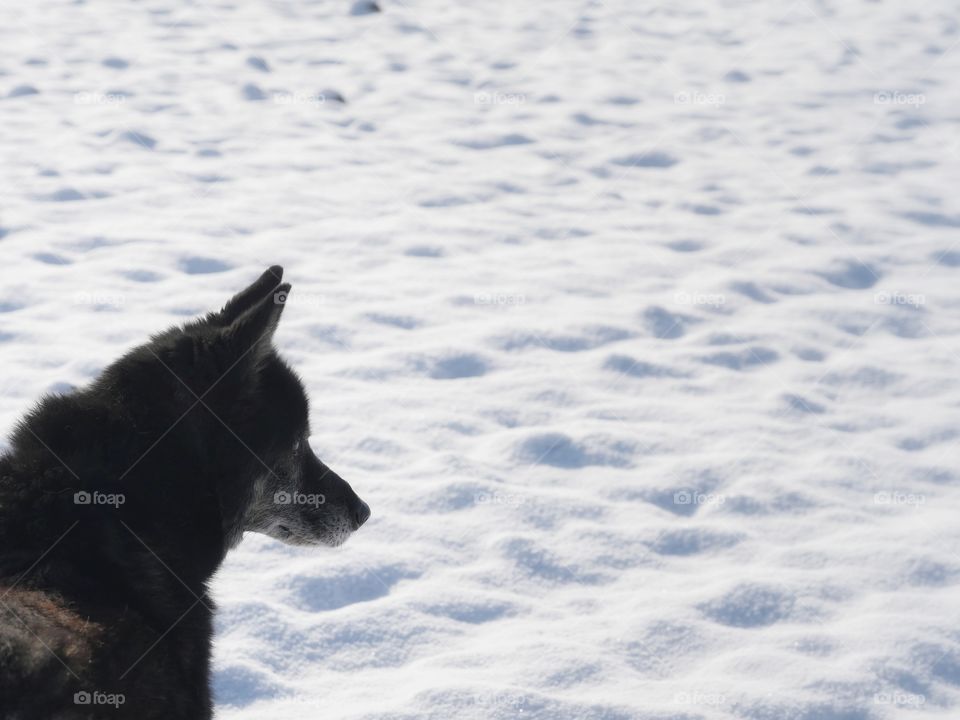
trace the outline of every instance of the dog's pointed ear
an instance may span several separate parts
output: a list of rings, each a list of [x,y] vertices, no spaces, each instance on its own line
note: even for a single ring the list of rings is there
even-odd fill
[[[210,315],[206,320],[211,324],[222,327],[228,326],[235,322],[241,315],[250,310],[261,300],[278,292],[283,275],[283,267],[276,265],[269,268],[253,283],[230,299],[221,311]]]
[[[280,320],[291,285],[283,282],[237,317],[224,331],[225,336],[239,354],[244,355],[251,354],[256,356],[257,352],[250,352],[255,348],[265,350],[270,348],[272,339]]]

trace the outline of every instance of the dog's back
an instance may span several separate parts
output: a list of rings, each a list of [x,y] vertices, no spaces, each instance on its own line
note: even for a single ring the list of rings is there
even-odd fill
[[[201,718],[210,708],[207,669],[212,610],[206,597],[198,601],[185,588],[173,589],[169,583],[180,583],[163,568],[159,558],[142,559],[141,573],[124,571],[97,522],[69,522],[50,508],[63,500],[61,493],[30,493],[34,483],[22,483],[8,460],[0,464],[0,624],[0,719],[5,720],[87,720],[93,718]],[[143,580],[153,574],[157,579],[152,585]]]

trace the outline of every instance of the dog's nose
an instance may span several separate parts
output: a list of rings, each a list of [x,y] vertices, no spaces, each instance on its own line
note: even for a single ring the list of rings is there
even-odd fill
[[[353,510],[353,516],[354,530],[359,529],[367,520],[370,517],[371,511],[368,505],[362,500],[359,499]]]

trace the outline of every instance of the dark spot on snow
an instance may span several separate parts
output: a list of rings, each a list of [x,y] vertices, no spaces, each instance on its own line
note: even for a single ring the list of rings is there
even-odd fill
[[[421,608],[422,611],[436,616],[448,618],[458,622],[474,624],[480,624],[515,614],[515,606],[511,603],[505,601],[489,600],[463,600],[459,602],[436,602]]]
[[[245,98],[250,101],[260,101],[265,100],[267,96],[262,89],[261,89],[256,85],[252,83],[244,84],[242,91]]]
[[[257,56],[249,56],[246,60],[247,65],[261,72],[270,72],[270,68],[267,62],[263,57]]]
[[[933,256],[934,261],[938,264],[949,267],[960,267],[960,252],[949,250]]]
[[[657,151],[653,151],[646,153],[637,153],[613,159],[611,162],[616,165],[631,168],[668,168],[676,164],[678,160],[672,156],[666,153]]]
[[[751,299],[757,302],[768,304],[776,302],[776,298],[769,295],[754,283],[749,281],[735,282],[730,285],[731,289],[746,296]]]
[[[294,604],[300,608],[312,612],[321,612],[334,610],[357,603],[368,602],[387,595],[393,586],[402,580],[419,577],[420,573],[397,565],[388,565],[378,564],[376,568],[363,565],[350,572],[343,572],[332,577],[297,576],[292,578],[289,589],[292,593]]]
[[[537,347],[560,352],[578,352],[588,350],[632,337],[631,333],[623,329],[609,326],[592,326],[583,329],[579,335],[562,335],[540,334],[530,332],[524,333],[516,333],[497,339],[496,344],[501,350],[510,351],[532,347]]]
[[[960,215],[947,215],[940,213],[921,211],[910,212],[902,213],[902,217],[923,225],[930,227],[942,227],[955,228],[960,227]]]
[[[361,16],[371,14],[380,13],[381,9],[378,3],[374,0],[357,0],[351,8],[350,15],[355,16]]]
[[[847,386],[853,386],[878,390],[889,387],[902,379],[902,375],[890,372],[878,367],[868,366],[862,366],[854,370],[842,372],[836,371],[826,373],[821,379],[822,383],[832,386],[842,387]]]
[[[512,538],[502,545],[502,554],[514,562],[518,568],[525,576],[537,578],[550,582],[565,583],[594,584],[603,578],[600,574],[587,570],[556,555],[547,549],[526,538]]]
[[[434,379],[457,379],[483,376],[487,373],[489,366],[488,362],[480,356],[473,354],[459,354],[437,359],[431,364],[428,370],[429,376]]]
[[[659,339],[674,339],[682,337],[685,333],[684,317],[675,315],[660,307],[652,306],[643,313],[643,322],[650,334]]]
[[[851,260],[842,263],[834,269],[817,273],[833,285],[847,289],[866,289],[872,287],[878,282],[880,273],[870,266],[858,260]]]
[[[626,96],[615,96],[608,98],[606,102],[609,104],[621,106],[632,106],[640,103],[641,102],[638,98]]]
[[[553,467],[573,469],[594,466],[629,467],[632,463],[632,458],[635,448],[626,442],[600,438],[578,443],[564,433],[541,433],[529,437],[518,445],[515,453],[518,459],[527,463],[549,465]]]
[[[792,394],[787,394],[782,397],[788,407],[792,410],[800,413],[815,414],[821,414],[826,411],[824,406],[815,402],[806,399],[798,395]]]
[[[735,627],[746,628],[768,626],[790,617],[795,601],[792,595],[773,587],[755,584],[743,584],[726,593],[723,597],[703,604],[699,607],[707,617],[721,624]]]
[[[668,367],[641,361],[627,355],[610,355],[604,363],[604,368],[635,378],[685,377],[685,374]]]
[[[767,365],[778,360],[779,356],[775,351],[757,346],[738,352],[721,352],[706,356],[701,359],[702,363],[719,366],[738,371]]]
[[[895,124],[896,129],[906,130],[922,126],[929,125],[921,117],[908,116],[900,118]]]
[[[610,125],[610,122],[596,118],[584,112],[578,112],[571,115],[571,119],[580,124],[586,126]]]
[[[72,264],[71,260],[55,254],[42,252],[33,255],[33,258],[38,261],[46,264],[55,265],[67,265]]]
[[[346,99],[342,93],[334,89],[327,88],[320,91],[318,95],[322,102],[332,102],[342,104],[346,104]]]
[[[270,678],[267,674],[244,665],[232,665],[215,669],[213,679],[213,693],[217,704],[226,706],[241,707],[248,705],[254,702],[277,697],[284,693],[283,688]]]
[[[722,214],[722,210],[716,206],[700,204],[688,205],[687,208],[688,209],[695,214],[707,216],[713,216]]]
[[[736,544],[741,540],[738,536],[726,533],[714,532],[698,528],[686,528],[677,530],[667,531],[661,534],[650,546],[653,551],[660,555],[677,556],[687,556],[715,550],[726,549]]]
[[[703,249],[704,245],[702,242],[694,240],[676,240],[678,241],[667,242],[667,247],[676,252],[681,252],[685,253],[690,252],[697,252]]]
[[[119,139],[131,143],[148,150],[152,150],[156,147],[157,141],[149,135],[134,131],[125,131],[118,136]]]
[[[73,188],[67,187],[66,188],[62,188],[47,196],[45,199],[57,202],[67,202],[78,201],[86,199],[86,196]]]
[[[408,256],[419,257],[428,257],[433,258],[442,257],[444,254],[443,249],[435,246],[424,246],[414,246],[407,249],[404,254]]]
[[[802,347],[794,350],[795,355],[802,360],[810,362],[822,362],[825,358],[825,354],[818,349],[806,347]]]
[[[415,329],[422,324],[419,319],[409,316],[390,315],[378,313],[367,313],[366,318],[371,321],[379,324],[391,326],[407,330]]]
[[[39,91],[34,87],[30,85],[21,85],[14,88],[9,92],[8,97],[13,98],[34,95],[39,94]]]
[[[508,134],[487,138],[454,141],[454,144],[471,149],[478,150],[486,150],[518,145],[533,144],[534,140],[524,135],[517,133],[510,133]]]
[[[207,274],[223,272],[230,270],[232,266],[222,261],[213,258],[195,257],[181,259],[180,266],[185,273],[193,275],[198,274]]]
[[[827,176],[839,174],[839,171],[835,168],[822,165],[816,165],[809,169],[808,174],[816,176]]]
[[[122,276],[127,278],[136,282],[154,282],[160,280],[161,276],[153,271],[145,270],[130,270],[121,273]]]

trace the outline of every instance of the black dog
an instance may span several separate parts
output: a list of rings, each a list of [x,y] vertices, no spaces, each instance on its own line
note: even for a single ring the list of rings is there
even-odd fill
[[[309,448],[308,402],[301,381],[273,350],[272,341],[290,286],[281,282],[282,268],[272,267],[216,314],[167,331],[110,365],[90,387],[65,395],[47,397],[17,425],[9,454],[0,457],[0,718],[6,720],[119,718],[200,720],[212,716],[209,676],[213,610],[206,583],[245,531],[261,532],[291,544],[337,546],[366,521],[371,511],[343,479],[326,467]]]

